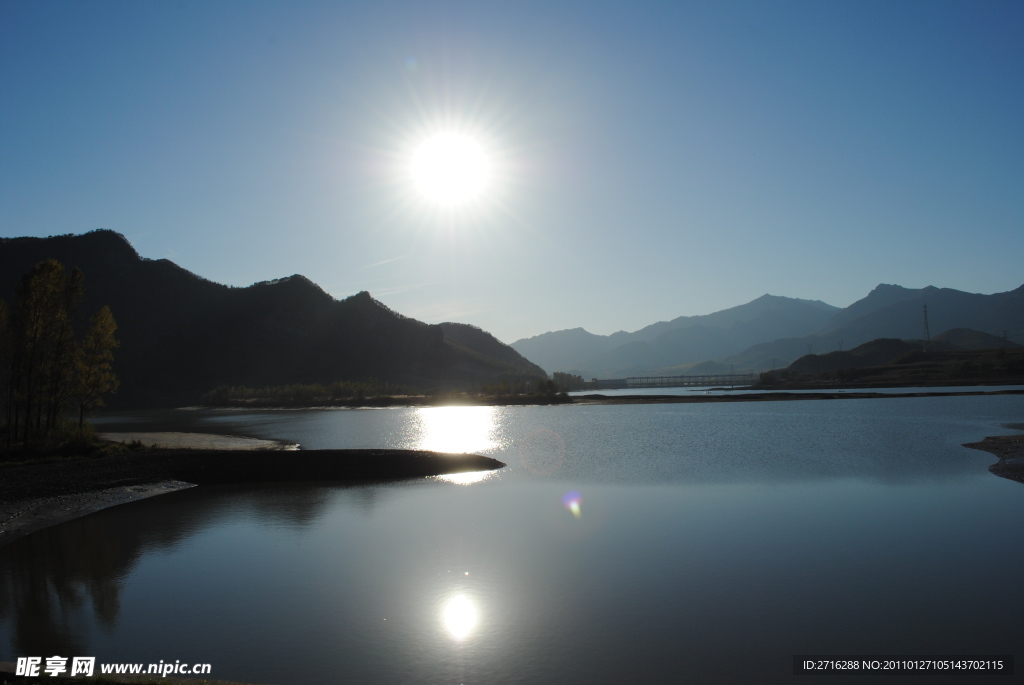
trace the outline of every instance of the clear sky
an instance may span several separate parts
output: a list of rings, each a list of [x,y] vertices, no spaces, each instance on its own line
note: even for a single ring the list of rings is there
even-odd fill
[[[167,258],[211,280],[241,286],[300,272],[340,299],[364,289],[398,312],[431,323],[449,320],[475,324],[506,342],[577,325],[601,334],[734,306],[768,293],[848,305],[882,282],[993,293],[1024,284],[1024,3],[1015,0],[796,2],[556,2],[344,2],[217,0],[66,2],[0,0],[0,236],[43,236],[109,228],[125,234],[144,257]],[[467,204],[444,206],[423,195],[410,170],[419,145],[446,131],[470,140],[486,159],[486,183]]]

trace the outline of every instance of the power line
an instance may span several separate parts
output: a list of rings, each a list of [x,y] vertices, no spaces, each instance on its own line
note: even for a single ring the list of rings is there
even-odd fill
[[[930,346],[930,335],[927,309],[927,305],[923,305],[923,327],[925,343],[925,349],[928,349]]]

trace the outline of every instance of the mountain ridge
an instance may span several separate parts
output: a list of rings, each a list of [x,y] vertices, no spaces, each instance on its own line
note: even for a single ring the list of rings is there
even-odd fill
[[[544,378],[544,372],[509,348],[497,359],[488,355],[502,345],[485,333],[453,341],[441,325],[430,325],[396,313],[364,291],[339,300],[299,273],[239,288],[215,283],[164,259],[144,259],[122,235],[103,229],[79,235],[0,239],[0,296],[11,303],[18,279],[42,259],[55,258],[68,268],[80,267],[86,275],[83,311],[92,312],[108,304],[118,323],[117,334],[122,343],[115,356],[115,370],[121,378],[121,390],[107,402],[113,406],[178,406],[195,402],[204,393],[218,386],[243,385],[253,387],[344,381],[375,381],[424,388],[455,388],[503,378]]]
[[[681,317],[642,328],[635,332],[598,336],[579,328],[550,332],[514,342],[512,346],[550,372],[565,371],[591,377],[623,377],[633,375],[682,375],[693,369],[724,371],[761,371],[784,366],[813,350],[847,349],[877,338],[919,339],[924,337],[924,305],[928,305],[930,330],[972,329],[991,335],[1000,335],[1006,329],[1008,338],[1024,340],[1024,285],[1008,292],[985,295],[932,286],[918,289],[883,283],[846,308],[836,308],[819,301],[764,295],[743,305],[696,317]],[[785,322],[785,312],[778,308],[783,303],[792,308],[816,307],[818,325],[809,326],[809,320]],[[586,337],[588,348],[572,351],[568,333],[579,339]],[[672,329],[673,321],[683,324]],[[643,332],[660,331],[656,336]]]
[[[510,345],[550,373],[556,370],[610,377],[640,373],[675,364],[700,361],[742,351],[746,347],[757,342],[778,337],[808,333],[822,325],[840,310],[823,302],[765,294],[749,302],[705,315],[685,316],[652,324],[630,333],[618,332],[608,336],[597,336],[581,328],[552,332],[514,342]],[[570,348],[581,341],[586,345],[586,353],[576,353]]]

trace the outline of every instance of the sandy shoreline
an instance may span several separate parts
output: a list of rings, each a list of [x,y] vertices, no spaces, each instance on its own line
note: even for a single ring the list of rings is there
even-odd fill
[[[180,481],[167,480],[148,484],[116,487],[71,494],[27,498],[11,502],[0,503],[0,547],[13,540],[43,528],[77,518],[110,507],[195,486],[193,484]]]
[[[129,444],[135,442],[149,448],[172,449],[239,450],[299,450],[299,444],[276,440],[203,433],[179,432],[104,432],[97,435],[100,440]]]

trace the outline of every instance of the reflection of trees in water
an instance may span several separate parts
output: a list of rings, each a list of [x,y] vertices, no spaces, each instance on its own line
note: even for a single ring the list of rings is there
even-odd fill
[[[74,621],[88,599],[100,624],[106,627],[114,625],[119,611],[119,595],[118,576],[108,571],[117,566],[121,551],[116,540],[102,535],[102,524],[92,519],[79,519],[66,525],[44,530],[16,541],[4,549],[3,572],[0,576],[0,617],[12,619],[12,647],[16,654],[84,654],[84,646],[75,638]]]
[[[259,520],[278,525],[286,525],[299,529],[303,528],[316,521],[324,512],[336,489],[312,484],[308,486],[279,486],[271,484],[252,485],[248,491],[236,493],[230,500],[234,509],[239,510],[249,509]]]
[[[377,498],[378,488],[367,486],[353,488],[349,493],[350,499],[364,515],[372,514],[377,505]]]
[[[90,608],[100,626],[113,630],[119,618],[122,581],[146,552],[170,548],[230,515],[251,515],[262,522],[302,529],[318,519],[341,489],[327,486],[261,485],[243,488],[217,486],[194,488],[133,503],[130,516],[121,508],[109,509],[34,533],[4,546],[0,560],[0,619],[10,623],[13,653],[20,655],[87,655],[88,647],[80,641]]]

